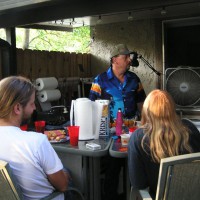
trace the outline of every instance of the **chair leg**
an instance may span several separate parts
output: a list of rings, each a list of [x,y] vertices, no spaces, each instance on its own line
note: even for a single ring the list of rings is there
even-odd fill
[[[84,196],[83,195],[80,190],[79,190],[76,188],[72,187],[68,187],[67,191],[65,192],[68,192],[73,191],[77,193],[81,199],[81,200],[85,200]]]
[[[148,190],[147,188],[143,190],[132,189],[134,188],[132,186],[131,188],[130,196],[129,200],[152,200],[151,196],[149,195]]]

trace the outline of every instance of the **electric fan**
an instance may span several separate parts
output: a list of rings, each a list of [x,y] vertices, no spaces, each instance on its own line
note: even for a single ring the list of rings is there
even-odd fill
[[[199,68],[180,66],[181,67],[173,68],[168,68],[165,73],[166,78],[165,79],[166,81],[165,88],[171,95],[174,99],[175,102],[177,106],[184,107],[193,107],[200,106],[200,68]]]

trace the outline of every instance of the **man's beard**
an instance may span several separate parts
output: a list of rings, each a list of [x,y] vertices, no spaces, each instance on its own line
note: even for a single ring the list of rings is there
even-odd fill
[[[21,124],[21,125],[28,124],[30,121],[30,119],[22,119]]]
[[[30,121],[32,114],[28,114],[23,111],[23,113],[21,121],[21,125],[26,124],[28,124]]]

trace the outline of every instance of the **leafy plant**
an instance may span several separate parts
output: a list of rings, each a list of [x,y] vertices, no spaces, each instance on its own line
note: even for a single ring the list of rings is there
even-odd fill
[[[89,45],[90,41],[90,27],[88,26],[82,26],[84,27],[75,28],[74,27],[73,32],[59,31],[45,30],[36,29],[32,29],[16,28],[16,44],[17,48],[29,49],[36,50],[57,51],[64,52],[88,53],[89,53],[90,49]],[[0,38],[5,39],[5,31],[1,29],[0,32]]]

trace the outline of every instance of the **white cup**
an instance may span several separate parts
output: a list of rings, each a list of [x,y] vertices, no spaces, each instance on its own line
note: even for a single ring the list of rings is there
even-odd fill
[[[129,134],[123,134],[119,135],[121,136],[121,142],[122,146],[127,146],[129,142],[130,136]]]

